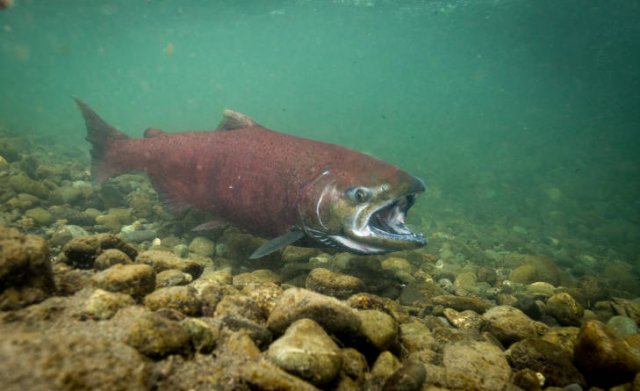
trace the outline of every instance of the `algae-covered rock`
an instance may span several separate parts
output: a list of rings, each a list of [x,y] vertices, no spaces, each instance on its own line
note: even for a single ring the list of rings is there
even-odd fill
[[[400,362],[390,351],[385,351],[379,354],[372,366],[370,375],[377,383],[381,383],[390,376],[398,370],[402,366]]]
[[[49,192],[46,186],[42,183],[34,180],[25,175],[21,174],[19,175],[11,176],[9,179],[9,186],[17,193],[25,193],[30,194],[37,197],[41,199],[47,199],[48,194]]]
[[[207,238],[198,236],[193,239],[190,243],[188,247],[188,251],[202,256],[209,257],[213,256],[215,248],[215,243]]]
[[[209,318],[202,319],[190,318],[186,318],[181,322],[181,326],[186,330],[189,335],[192,344],[196,351],[203,353],[210,353],[215,347],[220,336],[220,324],[214,322]]]
[[[87,236],[88,232],[80,226],[74,225],[65,225],[57,228],[54,232],[50,240],[51,246],[63,246],[71,240],[78,237],[83,236]]]
[[[270,345],[266,355],[280,367],[314,384],[319,385],[328,383],[336,377],[342,365],[342,358],[340,349],[317,322],[309,319],[300,319],[291,324],[284,335]]]
[[[126,208],[110,208],[107,214],[101,215],[96,217],[96,223],[107,227],[111,230],[118,231],[123,227],[121,226],[129,224],[133,221],[133,217],[130,209]]]
[[[446,308],[451,308],[460,311],[471,310],[477,313],[482,314],[491,307],[491,304],[486,300],[477,297],[473,297],[448,295],[439,295],[441,296],[436,296],[431,299],[431,303],[435,305],[441,305]]]
[[[538,336],[538,325],[521,311],[511,306],[497,306],[490,309],[483,314],[483,318],[487,321],[487,330],[492,334],[500,341],[508,346],[512,343],[525,338],[534,338]]]
[[[130,295],[136,299],[140,299],[155,289],[155,272],[151,266],[142,264],[132,264],[128,265],[118,264],[94,275],[92,279],[97,287],[108,291],[124,293]]]
[[[276,284],[280,282],[280,278],[277,274],[270,270],[266,269],[259,269],[251,272],[245,273],[241,273],[233,277],[233,285],[239,288],[244,287],[249,285],[258,286],[266,284]]]
[[[265,321],[266,315],[253,298],[244,295],[237,294],[233,295],[228,295],[223,297],[217,305],[215,311],[215,317],[219,318],[230,317],[239,317],[244,318],[253,322],[260,323]]]
[[[0,340],[0,375],[3,390],[103,390],[107,391],[118,390],[148,390],[151,371],[144,359],[133,349],[125,344],[109,339],[105,336],[94,336],[90,337],[69,335],[64,332],[47,332],[47,335],[25,333],[5,335]]]
[[[453,389],[503,390],[507,388],[512,372],[503,352],[497,347],[491,343],[478,341],[462,341],[445,345],[442,359],[448,375],[448,386]]]
[[[290,324],[299,319],[306,318],[314,320],[318,323],[328,332],[340,335],[354,335],[360,330],[360,320],[355,311],[342,302],[334,298],[304,289],[298,288],[290,288],[283,293],[269,317],[267,322],[268,326],[274,333],[279,334],[284,332]]]
[[[190,337],[189,333],[181,326],[179,322],[165,317],[157,313],[147,313],[136,319],[130,326],[125,342],[146,356],[153,358],[161,358],[170,354],[186,354],[191,350]]]
[[[424,364],[410,361],[407,361],[398,369],[385,380],[382,387],[382,391],[393,391],[397,390],[408,391],[420,391],[426,378],[426,370]]]
[[[157,273],[169,269],[175,269],[191,275],[194,279],[199,277],[202,273],[204,267],[202,264],[195,261],[181,258],[169,252],[154,250],[140,252],[136,258],[136,262],[151,265]]]
[[[63,252],[66,257],[67,263],[78,268],[93,268],[96,257],[105,250],[110,249],[117,249],[123,252],[133,259],[137,256],[137,250],[130,245],[115,236],[111,234],[97,234],[95,235],[78,237],[71,240],[63,247]]]
[[[183,286],[174,286],[168,287],[160,288],[147,295],[144,299],[144,303],[150,310],[155,311],[164,308],[173,309],[179,311],[188,316],[197,316],[201,314],[202,310],[202,305],[193,287]]]
[[[130,257],[125,253],[117,249],[106,249],[100,254],[96,257],[94,265],[94,269],[99,270],[105,270],[116,264],[129,264],[133,263]]]
[[[580,326],[584,311],[583,307],[569,294],[565,292],[561,292],[553,295],[548,299],[546,309],[547,313],[554,317],[562,326]]]
[[[38,225],[43,226],[49,225],[54,222],[54,218],[52,214],[47,210],[40,207],[36,207],[28,210],[25,212],[25,216],[34,220]]]
[[[518,370],[528,368],[543,374],[546,380],[545,385],[551,386],[562,387],[575,383],[585,387],[585,381],[582,375],[574,366],[572,360],[572,355],[570,355],[550,342],[540,339],[531,339],[529,338],[516,342],[510,346],[506,353],[509,362],[513,368]]]
[[[332,271],[322,268],[315,268],[309,274],[305,282],[305,288],[322,294],[335,297],[341,299],[345,299],[354,294],[365,290],[365,285],[359,278],[352,276]]]
[[[132,297],[126,294],[106,291],[101,289],[96,289],[92,295],[88,299],[84,308],[84,312],[91,317],[95,319],[109,319],[115,315],[121,308],[136,304]]]
[[[23,235],[18,231],[0,225],[0,310],[16,309],[32,303],[42,301],[56,290],[49,255],[49,249],[44,239],[31,235]]]
[[[590,384],[605,388],[624,383],[630,382],[640,370],[640,359],[635,355],[626,342],[618,337],[602,323],[596,320],[586,320],[582,326],[579,333],[574,351],[574,358],[576,365],[585,376]]]
[[[380,351],[388,350],[389,349],[398,342],[398,335],[399,329],[397,323],[393,317],[381,311],[375,310],[361,310],[356,312],[361,322],[361,326],[360,330],[363,335],[374,347]]]
[[[156,274],[156,286],[157,288],[173,286],[185,285],[193,281],[193,277],[191,275],[175,269],[169,269],[160,272]]]

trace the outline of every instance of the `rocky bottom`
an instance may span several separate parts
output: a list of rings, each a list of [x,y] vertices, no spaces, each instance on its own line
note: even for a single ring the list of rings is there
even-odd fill
[[[111,234],[81,236],[69,241],[51,263],[46,240],[1,226],[0,231],[0,360],[2,390],[47,389],[133,390],[137,389],[304,390],[518,390],[575,390],[613,387],[617,390],[640,388],[640,336],[637,332],[640,302],[616,298],[595,302],[588,311],[572,296],[582,292],[539,282],[530,284],[519,294],[500,292],[492,300],[455,289],[451,292],[425,278],[411,257],[365,258],[342,254],[324,258],[324,267],[313,267],[299,286],[282,282],[279,275],[265,268],[234,275],[201,258],[182,258],[168,251],[139,249]],[[401,272],[421,276],[421,281],[403,285],[396,300],[366,291],[386,280],[393,280]],[[282,256],[293,263],[316,251],[289,247]],[[336,271],[340,263],[357,267],[352,275]],[[459,273],[455,280],[459,287],[466,273],[478,277],[478,271]],[[546,263],[533,257],[528,264],[538,268]]]

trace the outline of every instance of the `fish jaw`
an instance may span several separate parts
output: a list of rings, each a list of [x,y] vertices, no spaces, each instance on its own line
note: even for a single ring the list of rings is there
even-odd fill
[[[424,183],[419,179],[401,171],[389,180],[373,186],[355,186],[344,183],[339,179],[345,175],[334,175],[328,170],[312,183],[309,190],[315,197],[307,197],[307,205],[314,205],[309,208],[303,208],[303,228],[309,237],[325,246],[360,254],[380,254],[396,251],[420,248],[427,244],[423,234],[413,232],[405,223],[408,210],[413,206],[418,195],[425,191]]]

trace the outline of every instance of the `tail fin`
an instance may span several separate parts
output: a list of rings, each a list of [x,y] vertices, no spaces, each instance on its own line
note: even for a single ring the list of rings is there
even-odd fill
[[[109,125],[96,113],[86,104],[79,99],[75,98],[76,103],[81,111],[85,121],[87,130],[86,140],[92,144],[91,154],[92,162],[92,176],[97,185],[117,173],[117,171],[106,158],[107,152],[114,140],[119,139],[126,139],[128,136]]]

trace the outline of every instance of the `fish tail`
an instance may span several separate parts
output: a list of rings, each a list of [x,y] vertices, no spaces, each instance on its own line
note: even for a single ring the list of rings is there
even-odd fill
[[[113,148],[114,140],[130,138],[128,136],[108,124],[94,111],[85,103],[75,97],[76,103],[81,111],[85,121],[87,130],[86,140],[90,142],[92,146],[91,153],[92,164],[91,168],[92,176],[96,184],[100,184],[110,177],[120,174],[122,170],[119,169],[116,162],[109,158],[112,154],[108,152]]]

